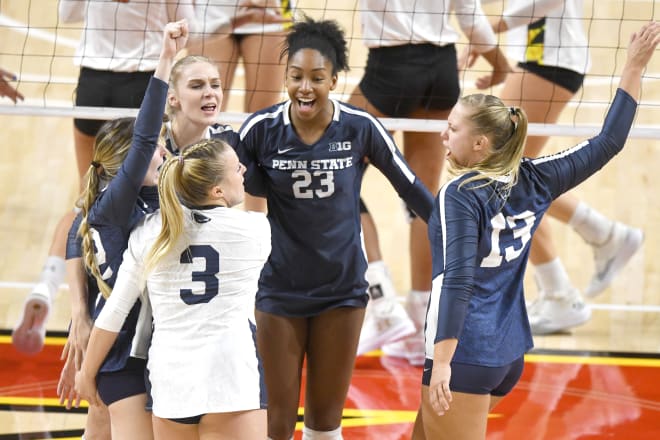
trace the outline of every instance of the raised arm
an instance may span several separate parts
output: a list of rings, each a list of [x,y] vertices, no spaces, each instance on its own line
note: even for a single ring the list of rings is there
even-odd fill
[[[641,85],[642,75],[655,50],[660,42],[660,24],[657,22],[652,22],[645,25],[631,36],[627,54],[627,58],[620,79],[619,88],[626,92],[636,100],[639,100]]]
[[[96,208],[97,215],[106,218],[108,222],[118,225],[125,225],[133,212],[134,206],[156,148],[162,125],[162,119],[166,103],[170,71],[177,53],[185,46],[188,36],[188,28],[186,20],[167,24],[163,32],[163,41],[159,61],[153,77],[149,83],[136,120],[131,147],[117,175],[109,184],[104,197],[100,199]]]

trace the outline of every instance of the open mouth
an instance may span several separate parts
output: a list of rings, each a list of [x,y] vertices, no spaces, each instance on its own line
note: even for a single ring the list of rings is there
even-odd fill
[[[216,111],[217,107],[217,105],[213,103],[214,104],[206,104],[201,107],[201,109],[205,112],[209,113],[213,113]]]
[[[298,104],[301,110],[309,110],[313,108],[315,101],[314,99],[298,99]]]

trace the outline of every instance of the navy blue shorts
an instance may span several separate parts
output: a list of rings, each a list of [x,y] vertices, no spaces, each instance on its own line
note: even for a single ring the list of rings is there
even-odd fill
[[[442,46],[431,44],[405,44],[397,46],[370,48],[364,75],[359,85],[362,93],[373,106],[383,114],[390,117],[406,117],[416,109],[437,110],[450,110],[459,99],[460,91],[456,50],[453,44]]]
[[[539,65],[538,63],[529,62],[521,63],[523,62],[517,64],[518,67],[543,78],[548,81],[554,84],[570,91],[574,94],[580,89],[583,83],[585,75],[571,70],[559,67]]]
[[[186,425],[193,424],[199,424],[203,415],[199,415],[197,416],[188,417],[182,418],[180,418],[166,419],[177,423],[184,424],[188,424]]]
[[[147,360],[130,357],[125,366],[122,370],[114,372],[102,372],[97,375],[97,389],[102,401],[107,406],[117,401],[136,395],[146,393],[145,377],[146,365]]]
[[[117,72],[96,70],[83,67],[80,71],[76,92],[75,105],[92,107],[139,108],[145,94],[147,86],[153,72]],[[75,118],[74,123],[75,127],[83,133],[90,136],[95,136],[105,120],[81,119]]]
[[[522,374],[524,363],[524,356],[521,357],[507,365],[499,367],[489,367],[455,362],[451,362],[451,368],[450,391],[457,392],[482,395],[487,394],[495,396],[504,396],[510,392],[519,380]],[[429,386],[430,382],[433,363],[431,359],[426,359],[425,361],[422,381],[423,385]]]

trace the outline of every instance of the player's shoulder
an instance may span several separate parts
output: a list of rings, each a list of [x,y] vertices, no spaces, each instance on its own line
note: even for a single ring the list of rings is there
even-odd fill
[[[266,129],[275,125],[280,125],[287,122],[289,104],[290,106],[290,101],[285,101],[257,111],[248,116],[242,125],[239,131],[239,135],[241,140],[252,130],[258,127],[263,127]]]
[[[160,209],[148,214],[143,217],[132,231],[131,236],[136,236],[136,239],[143,240],[148,237],[157,235],[160,233],[162,221]]]
[[[238,132],[235,131],[231,125],[219,124],[214,124],[209,127],[209,137],[213,139],[219,139],[229,144],[230,146],[235,147],[238,142]]]
[[[245,230],[258,232],[260,234],[266,232],[270,235],[270,225],[266,215],[264,213],[255,211],[245,211],[239,208],[233,208],[226,211],[235,219],[237,225]]]

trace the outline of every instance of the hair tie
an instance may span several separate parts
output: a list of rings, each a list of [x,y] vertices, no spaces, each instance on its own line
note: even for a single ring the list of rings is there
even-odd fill
[[[513,106],[511,106],[510,108],[509,106],[510,118],[513,124],[513,127],[514,133],[517,129],[517,127],[518,123],[516,119],[515,121],[514,118],[517,119],[517,109]]]
[[[182,154],[178,156],[178,160],[179,164],[183,165],[184,161],[184,158]]]
[[[91,161],[91,166],[92,166],[96,169],[100,168],[101,166],[101,164],[100,163],[95,161]]]

